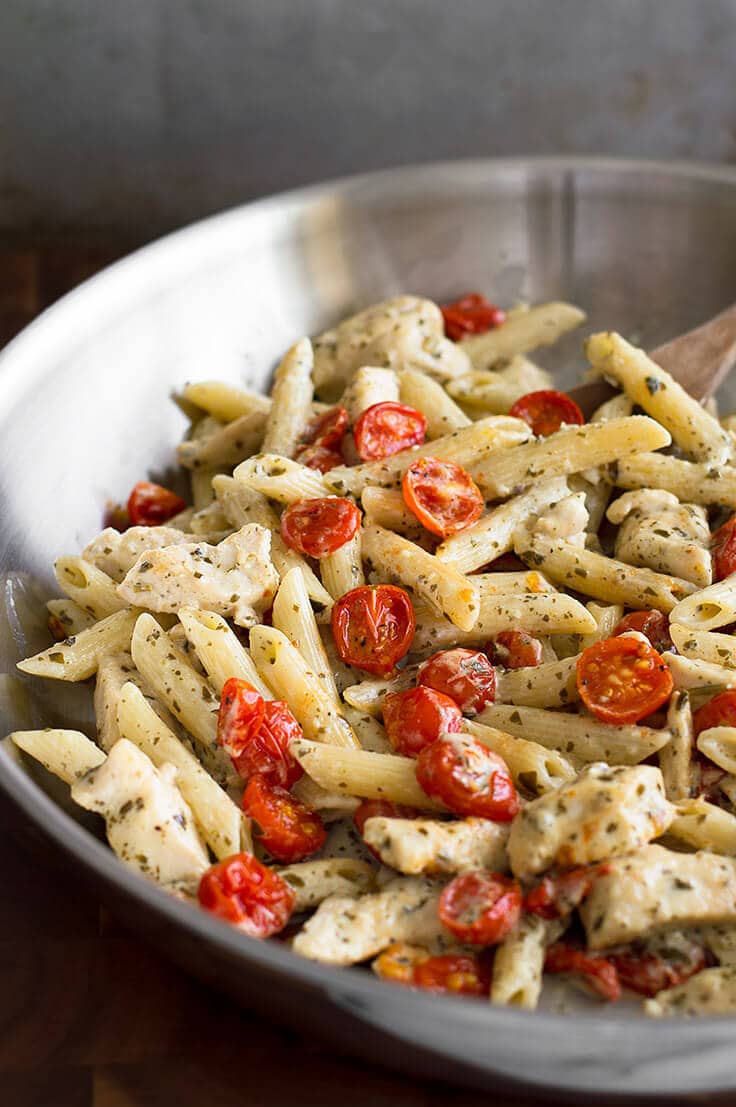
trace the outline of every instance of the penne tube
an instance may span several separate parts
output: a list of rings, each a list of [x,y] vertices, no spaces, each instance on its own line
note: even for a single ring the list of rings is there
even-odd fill
[[[667,832],[678,840],[697,850],[702,849],[712,853],[724,856],[736,856],[736,816],[702,798],[684,799],[679,805],[676,815]]]
[[[488,368],[516,355],[527,353],[540,347],[552,345],[565,333],[579,326],[586,318],[585,313],[575,306],[562,302],[548,302],[512,315],[502,324],[481,335],[472,335],[463,339],[460,345],[470,358],[475,368]]]
[[[642,408],[670,432],[675,443],[694,460],[708,460],[710,464],[723,465],[734,457],[734,443],[728,432],[721,427],[717,420],[672,377],[643,351],[630,344],[620,335],[614,332],[601,332],[588,338],[585,345],[586,353],[594,369],[602,375],[617,382],[636,405]]]
[[[96,619],[102,619],[127,607],[126,601],[117,594],[115,581],[103,571],[79,557],[65,557],[58,558],[54,566],[56,578],[62,591],[85,611],[89,613]]]
[[[359,749],[359,743],[349,724],[342,716],[335,701],[326,696],[323,682],[307,661],[285,635],[275,627],[257,626],[250,630],[250,652],[257,669],[273,689],[277,697],[286,701],[308,738],[335,747]]]
[[[72,600],[62,598],[49,600],[46,605],[49,615],[49,627],[54,626],[57,632],[67,638],[77,634],[83,630],[88,629],[95,623],[95,618]]]
[[[564,477],[557,477],[550,480],[543,480],[505,503],[491,509],[489,513],[470,526],[443,541],[436,551],[436,558],[462,572],[470,572],[492,561],[513,548],[513,536],[518,527],[568,495],[567,483]]]
[[[105,761],[106,755],[85,735],[78,731],[53,728],[47,728],[42,730],[17,731],[10,734],[9,739],[19,748],[39,762],[49,771],[69,785],[73,784],[82,777]]]
[[[362,563],[362,549],[361,530],[359,529],[353,537],[332,553],[320,559],[320,571],[323,583],[333,600],[337,600],[345,593],[365,584],[365,579]]]
[[[271,407],[271,401],[269,397],[220,381],[189,382],[184,388],[183,395],[186,400],[205,411],[221,423],[230,423],[243,416],[257,412],[262,416],[268,415]]]
[[[352,818],[360,803],[357,798],[330,792],[320,786],[308,776],[304,774],[291,788],[292,795],[313,810],[317,812],[325,823],[337,822]]]
[[[441,563],[435,557],[401,536],[377,526],[370,526],[363,529],[362,546],[364,559],[382,579],[400,584],[412,590],[437,612],[446,616],[460,630],[469,631],[476,623],[480,608],[478,589],[472,580],[451,567]]]
[[[335,681],[308,595],[303,577],[299,569],[292,569],[282,580],[273,604],[271,625],[284,634],[297,649],[311,671],[322,684],[324,692],[339,709],[340,701]]]
[[[215,612],[192,608],[181,608],[178,615],[186,636],[217,695],[221,697],[223,686],[227,680],[234,677],[247,681],[267,700],[274,699],[273,694],[257,670],[248,652],[224,618]]]
[[[135,683],[160,719],[172,730],[176,730],[176,721],[163,705],[159,703],[137,671],[129,652],[113,655],[109,655],[101,659],[96,678],[93,704],[97,728],[97,744],[107,753],[121,736],[117,716],[121,688],[128,682]]]
[[[505,732],[483,723],[465,720],[464,729],[475,737],[485,746],[503,758],[512,774],[515,782],[524,792],[539,795],[554,791],[567,781],[574,779],[576,775],[576,768],[561,754],[538,743]]]
[[[389,530],[395,531],[414,542],[421,544],[429,536],[416,517],[407,507],[400,490],[368,485],[361,494],[361,504],[365,514],[364,525],[377,525]]]
[[[342,705],[343,714],[354,730],[363,749],[378,753],[392,753],[392,747],[384,727],[371,713],[361,712],[349,705]]]
[[[335,494],[342,495],[350,493],[358,496],[369,484],[398,489],[405,472],[416,459],[427,456],[453,462],[469,469],[471,464],[520,443],[527,442],[531,436],[531,430],[524,421],[506,416],[491,416],[423,445],[400,451],[383,459],[351,467],[339,466],[324,474],[324,482]]]
[[[405,404],[422,412],[427,420],[426,436],[430,440],[440,438],[452,432],[469,426],[471,421],[441,384],[425,373],[414,369],[403,369],[398,376],[401,403]]]
[[[671,732],[638,725],[616,726],[600,722],[591,716],[526,707],[495,704],[486,707],[476,720],[484,725],[497,728],[514,736],[536,742],[548,749],[557,750],[578,762],[606,761],[614,765],[635,765],[656,753],[670,740]]]
[[[295,739],[290,745],[290,750],[310,777],[327,790],[340,794],[358,796],[365,799],[381,799],[427,811],[441,810],[439,806],[424,793],[416,780],[415,761],[409,758],[357,749],[343,749],[304,739]]]
[[[552,939],[549,932],[559,932],[560,922],[556,920],[548,921],[533,915],[525,915],[518,926],[495,949],[490,999],[493,1004],[517,1007],[528,1010],[536,1009],[542,989],[544,964],[547,946]]]
[[[87,629],[32,656],[19,662],[17,666],[21,671],[32,675],[73,682],[85,680],[96,672],[101,661],[106,655],[120,653],[129,648],[138,613],[128,609],[113,613]]]
[[[631,416],[602,423],[591,423],[581,426],[564,427],[553,434],[510,450],[497,450],[475,460],[470,458],[466,467],[487,499],[505,498],[542,479],[569,475],[610,463],[628,455],[655,450],[670,444],[671,439],[667,430],[646,416]]]
[[[485,573],[474,573],[472,578],[477,585],[483,603],[488,596],[518,595],[548,593],[556,593],[557,589],[543,574],[535,570],[525,571],[493,571]]]
[[[658,488],[672,493],[682,502],[706,505],[718,505],[736,510],[736,468],[708,463],[696,463],[659,453],[642,452],[619,460],[613,468],[614,484],[625,489],[641,489]]]
[[[313,356],[312,346],[309,338],[303,338],[288,350],[275,372],[271,407],[266,417],[265,429],[261,452],[268,454],[277,454],[287,458],[293,458],[311,413],[313,390],[312,382]]]
[[[710,631],[736,621],[736,575],[732,574],[724,579],[683,598],[672,611],[671,618],[672,622],[681,624],[686,627],[703,631]]]
[[[118,707],[118,725],[122,736],[132,742],[147,755],[158,769],[165,764],[175,765],[177,786],[189,806],[205,841],[218,859],[223,859],[243,849],[252,850],[249,822],[230,797],[203,768],[185,746],[157,715],[140,690],[132,683],[127,683],[121,689]]]
[[[328,659],[330,669],[333,675],[338,690],[341,694],[347,688],[356,683],[360,678],[361,672],[345,663],[339,655],[330,626],[320,624],[319,628],[323,646]]]
[[[528,393],[551,388],[553,383],[551,375],[528,359],[520,355],[515,355],[507,366],[496,371],[488,370],[477,370],[448,382],[447,389],[451,396],[470,409],[479,409],[483,412],[508,413],[517,400]]]
[[[210,507],[214,499],[214,491],[212,487],[212,478],[222,471],[217,468],[192,470],[190,477],[191,494],[195,517],[206,508]],[[196,526],[192,527],[193,533],[198,533]]]
[[[223,426],[206,436],[192,438],[181,443],[177,449],[177,460],[184,468],[192,470],[200,469],[231,468],[259,449],[263,440],[264,424],[264,415],[258,411],[253,411]]]
[[[672,736],[669,742],[658,751],[658,760],[664,782],[666,797],[673,802],[679,802],[690,797],[690,774],[694,737],[691,705],[688,693],[683,690],[676,690],[671,697],[667,715],[667,726]]]
[[[238,465],[233,474],[234,480],[283,504],[290,504],[302,499],[319,498],[330,494],[330,489],[320,473],[297,462],[275,454],[259,453]]]
[[[736,727],[723,725],[704,729],[697,737],[697,749],[717,765],[730,774],[736,773]]]
[[[670,634],[677,652],[687,658],[703,661],[728,668],[736,669],[736,639],[732,635],[697,629],[674,622],[670,622]]]
[[[537,707],[560,707],[580,700],[576,679],[576,668],[579,655],[534,666],[498,671],[495,703]]]
[[[314,860],[293,864],[277,870],[280,876],[288,883],[295,893],[294,913],[311,910],[330,896],[349,896],[373,891],[375,884],[376,873],[373,866],[365,862],[345,857]]]
[[[364,411],[378,403],[385,402],[399,402],[399,385],[397,375],[392,369],[365,365],[355,371],[340,400],[340,404],[347,410],[350,424],[353,425]]]
[[[666,651],[661,655],[670,670],[676,688],[680,689],[695,690],[701,689],[715,695],[714,689],[721,691],[727,688],[736,687],[736,671],[708,662],[698,660],[677,654],[672,651]]]

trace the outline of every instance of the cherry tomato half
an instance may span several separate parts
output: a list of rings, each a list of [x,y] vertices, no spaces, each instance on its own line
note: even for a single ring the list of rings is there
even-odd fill
[[[416,409],[393,401],[385,401],[372,405],[363,412],[354,426],[354,436],[357,452],[363,461],[372,461],[381,459],[413,446],[420,445],[424,442],[426,430],[426,417]]]
[[[709,965],[705,948],[697,942],[690,942],[687,950],[682,951],[678,949],[677,959],[653,952],[638,953],[632,950],[608,955],[608,959],[616,969],[621,983],[624,987],[643,995],[652,997],[662,990],[681,985],[691,977]]]
[[[463,724],[462,714],[456,703],[448,696],[429,687],[420,685],[414,688],[387,695],[382,704],[383,721],[390,741],[396,751],[408,757],[416,757],[427,746],[434,742],[443,733],[460,731]]]
[[[287,704],[281,701],[264,701],[259,726],[255,726],[256,718],[249,714],[249,698],[257,694],[247,683],[236,678],[230,678],[223,688],[218,727],[218,741],[229,753],[240,776],[247,780],[255,774],[260,774],[274,784],[289,788],[304,774],[302,768],[289,751],[289,744],[293,739],[303,737],[303,731]],[[245,686],[250,692],[241,693],[239,686]],[[231,704],[226,706],[227,699],[233,700]]]
[[[259,731],[263,722],[265,711],[265,702],[263,697],[254,687],[244,680],[234,677],[228,679],[223,686],[218,716],[217,733],[218,744],[224,748],[231,758],[237,759]]]
[[[504,312],[479,293],[469,293],[455,301],[441,306],[446,336],[456,342],[461,340],[465,335],[485,333],[503,323],[506,317]]]
[[[296,458],[302,465],[320,472],[325,473],[336,467],[345,464],[342,454],[335,450],[316,445],[307,445],[298,450]]]
[[[540,883],[527,894],[524,901],[525,911],[546,919],[555,919],[565,917],[575,910],[592,889],[595,880],[606,873],[607,869],[605,865],[578,866],[556,874],[546,874]]]
[[[516,669],[536,666],[541,664],[543,659],[543,647],[540,640],[523,630],[509,630],[500,632],[484,646],[484,650],[493,664],[509,669]]]
[[[550,973],[569,973],[582,976],[591,989],[600,997],[610,1002],[615,1002],[620,998],[621,989],[617,970],[610,960],[597,954],[590,954],[568,942],[558,942],[548,949],[545,960],[544,971]]]
[[[635,723],[655,711],[670,698],[674,685],[671,673],[659,653],[648,644],[632,637],[613,637],[594,644],[583,651],[577,663],[576,674],[577,686],[582,700],[590,712],[602,721],[619,725]]]
[[[440,921],[459,941],[470,944],[486,946],[498,944],[517,924],[521,915],[522,893],[518,882],[500,874],[481,871],[469,871],[455,877],[444,889],[440,897],[439,910]]]
[[[695,712],[693,716],[694,733],[696,737],[704,730],[715,727],[726,726],[731,727],[736,726],[736,689],[725,691],[714,697]]]
[[[660,653],[672,649],[672,641],[669,630],[669,618],[663,613],[656,610],[632,612],[624,616],[616,626],[613,632],[614,637],[630,631],[637,631],[645,636],[653,647]]]
[[[338,497],[324,497],[297,501],[289,505],[283,513],[281,519],[281,536],[288,547],[307,556],[321,558],[333,553],[353,538],[360,527],[361,515],[359,509],[350,500]]]
[[[484,653],[459,647],[435,653],[419,667],[417,679],[419,684],[427,686],[452,698],[464,714],[475,715],[495,698],[496,680],[495,670]]]
[[[405,591],[392,585],[381,584],[376,586],[361,586],[346,593],[332,606],[331,625],[338,654],[344,662],[368,672],[380,675],[391,672],[408,651],[415,631],[415,616],[409,597]]]
[[[328,449],[338,450],[349,423],[349,416],[347,410],[339,405],[331,408],[309,422],[303,436],[303,444],[308,445],[313,445]]]
[[[446,538],[472,525],[481,515],[484,504],[483,496],[469,474],[460,466],[450,461],[445,461],[430,457],[423,457],[418,459],[409,466],[402,480],[402,493],[404,501],[409,509],[426,529],[442,538]]]
[[[721,580],[728,576],[736,570],[736,515],[725,523],[712,535],[711,546],[715,579]]]
[[[146,481],[141,481],[136,484],[130,494],[127,504],[128,515],[132,525],[149,526],[154,526],[162,524],[186,508],[186,502],[174,492],[157,484]]]
[[[321,848],[326,839],[326,830],[319,816],[285,789],[272,783],[263,774],[255,774],[248,781],[243,797],[243,809],[254,822],[253,832],[258,841],[275,859],[284,863],[292,863],[306,858]]]
[[[457,814],[483,817],[499,822],[510,822],[519,811],[519,802],[509,769],[501,757],[488,749],[473,737],[459,734],[452,737],[442,738],[423,749],[417,759],[416,778],[426,794],[442,803]]]
[[[295,893],[283,878],[261,863],[250,853],[244,852],[233,855],[214,865],[204,873],[199,883],[198,894],[199,903],[204,909],[233,924],[252,937],[266,938],[281,931],[288,921],[295,905]]]
[[[554,390],[541,390],[526,394],[517,400],[510,409],[509,415],[526,421],[537,436],[548,436],[558,431],[564,425],[582,425],[586,421],[576,402],[564,393]]]

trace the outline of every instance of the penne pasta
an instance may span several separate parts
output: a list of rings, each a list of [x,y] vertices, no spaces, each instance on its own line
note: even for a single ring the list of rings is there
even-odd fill
[[[658,751],[658,759],[665,786],[665,794],[670,801],[677,802],[690,798],[690,775],[694,738],[691,704],[687,691],[676,690],[671,699],[667,716],[667,727],[673,737]]]
[[[677,652],[685,657],[729,668],[736,669],[736,640],[732,635],[697,629],[671,621],[670,626],[670,634]]]
[[[540,347],[552,345],[564,334],[580,325],[586,318],[585,313],[578,308],[563,302],[552,302],[539,305],[509,317],[505,322],[483,334],[464,338],[461,345],[476,368],[487,368],[515,355],[524,354]]]
[[[470,426],[471,421],[441,384],[425,373],[412,369],[404,369],[398,374],[399,396],[402,403],[422,412],[427,420],[426,436],[430,440],[441,438],[455,431]]]
[[[329,747],[324,743],[298,739],[291,743],[290,750],[310,777],[328,791],[346,795],[354,795],[366,799],[381,799],[427,811],[440,810],[439,806],[424,793],[416,780],[415,763],[412,759],[389,754],[381,754],[364,750]]]
[[[232,677],[247,681],[266,699],[274,698],[269,686],[261,677],[246,649],[224,619],[215,612],[192,608],[182,608],[179,612],[179,618],[185,634],[217,695],[221,695],[225,682]]]
[[[92,770],[104,763],[106,755],[87,737],[79,731],[53,728],[47,728],[42,730],[17,731],[10,734],[9,739],[20,749],[39,762],[49,771],[69,785],[73,784]]]
[[[233,474],[234,479],[247,487],[283,504],[290,504],[302,499],[319,498],[329,494],[329,487],[321,474],[295,461],[273,454],[260,453],[239,464]]]
[[[501,756],[508,766],[517,785],[527,793],[537,795],[554,791],[564,783],[574,778],[576,774],[574,766],[561,754],[536,742],[512,735],[483,723],[465,720],[464,729],[489,749]]]
[[[86,612],[92,615],[95,619],[100,620],[127,607],[126,601],[117,594],[115,582],[104,572],[80,557],[62,557],[56,560],[54,567],[56,578],[62,591]]]
[[[221,381],[190,382],[184,388],[183,395],[186,400],[200,408],[221,423],[230,423],[242,416],[256,412],[263,416],[267,416],[271,406],[270,398]]]
[[[308,338],[303,338],[288,350],[275,372],[271,407],[266,417],[265,428],[261,449],[264,454],[277,454],[287,458],[293,457],[311,413],[313,354],[311,343]]]
[[[345,593],[365,584],[365,579],[362,562],[362,541],[360,528],[353,537],[342,545],[334,552],[320,559],[320,571],[323,583],[333,599],[337,600]]]
[[[732,575],[692,594],[684,597],[671,612],[671,621],[689,628],[705,631],[710,631],[731,623],[736,619],[736,578]]]
[[[75,635],[31,657],[19,662],[17,666],[21,671],[32,675],[73,682],[85,680],[96,672],[102,659],[107,655],[119,653],[128,650],[138,613],[129,609],[116,612]]]
[[[706,505],[719,505],[732,509],[736,508],[736,468],[708,463],[695,463],[668,455],[643,451],[617,461],[612,470],[614,484],[626,489],[643,489],[656,488],[665,490],[675,495],[682,502]]]
[[[303,577],[299,569],[292,569],[282,580],[272,608],[272,626],[282,632],[297,649],[311,671],[322,684],[324,693],[331,699],[339,710],[340,701],[335,681],[308,595]]]

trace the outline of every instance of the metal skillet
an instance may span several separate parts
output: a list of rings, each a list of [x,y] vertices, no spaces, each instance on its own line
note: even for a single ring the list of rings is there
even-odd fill
[[[134,255],[88,283],[49,311],[0,356],[0,568],[25,573],[26,592],[9,577],[10,617],[1,645],[3,672],[12,675],[18,636],[33,639],[31,588],[52,590],[49,568],[55,556],[79,548],[98,528],[106,497],[120,497],[144,472],[163,479],[184,422],[168,395],[189,378],[218,377],[264,387],[277,355],[298,335],[316,332],[350,310],[398,291],[418,291],[441,300],[475,287],[504,303],[565,297],[587,309],[590,329],[621,329],[649,349],[736,301],[736,171],[729,169],[583,159],[520,160],[422,166],[354,178],[270,199],[200,223]],[[183,966],[273,1018],[300,1026],[379,1063],[492,1089],[508,1086],[584,1099],[660,1094],[669,1098],[736,1088],[732,1020],[653,1023],[630,1011],[587,1007],[564,1017],[555,1011],[528,1013],[394,989],[357,970],[335,970],[298,959],[277,942],[255,942],[171,898],[118,864],[105,845],[61,807],[51,781],[0,749],[0,788],[25,816],[29,836],[63,852],[123,920],[145,932]],[[6,681],[2,709],[3,733],[28,722],[83,721],[85,705],[56,688],[18,702],[19,689]],[[582,362],[577,335],[539,359],[559,374],[559,387],[572,387]]]

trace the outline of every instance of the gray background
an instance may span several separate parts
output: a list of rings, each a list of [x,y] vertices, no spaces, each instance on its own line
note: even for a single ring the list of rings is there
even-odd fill
[[[373,0],[0,0],[0,233],[7,235],[111,237],[140,241],[179,224],[254,196],[347,172],[412,162],[477,155],[576,152],[736,161],[736,4],[731,0]]]

